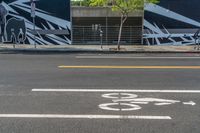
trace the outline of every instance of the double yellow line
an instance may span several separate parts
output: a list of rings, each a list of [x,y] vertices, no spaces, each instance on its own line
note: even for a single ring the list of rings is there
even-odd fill
[[[200,66],[72,66],[60,65],[62,66],[58,66],[58,68],[67,69],[200,69]]]

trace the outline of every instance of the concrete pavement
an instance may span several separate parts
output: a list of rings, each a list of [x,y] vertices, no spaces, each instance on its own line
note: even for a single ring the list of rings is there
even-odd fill
[[[194,49],[194,46],[151,46],[133,45],[122,45],[120,51],[117,51],[116,47],[118,46],[114,45],[104,45],[102,50],[100,45],[60,45],[62,46],[54,45],[37,45],[37,47],[35,50],[34,45],[16,44],[15,47],[16,48],[13,48],[13,44],[0,44],[0,52],[44,52],[48,53],[52,52],[57,53],[79,52],[102,53],[117,53],[115,52],[122,53],[199,53],[200,51]]]

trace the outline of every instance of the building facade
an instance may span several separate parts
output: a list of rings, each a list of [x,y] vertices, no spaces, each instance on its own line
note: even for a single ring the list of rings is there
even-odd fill
[[[0,23],[1,28],[0,41],[4,43],[16,43],[35,44],[33,43],[40,44],[46,44],[44,45],[53,44],[58,45],[67,44],[71,44],[71,15],[70,0],[3,0],[0,4]]]
[[[144,23],[144,34],[143,36],[144,40],[144,44],[149,45],[189,45],[194,44],[195,39],[194,37],[195,31],[196,33],[200,26],[200,15],[199,11],[200,7],[200,1],[198,0],[161,0],[159,4],[157,5],[153,4],[149,4],[145,6]]]
[[[113,12],[110,7],[79,7],[81,6],[75,7],[76,6],[72,7],[72,14],[73,44],[100,44],[101,40],[100,33],[99,31],[102,30],[103,34],[102,43],[105,44],[116,44],[118,39],[118,35],[120,22],[120,13]],[[124,24],[122,31],[121,44],[136,44],[138,45],[142,43],[142,38],[143,20],[143,16],[144,12],[142,11],[136,11],[131,14],[130,14],[128,18]]]
[[[104,44],[116,44],[118,39],[118,34],[120,22],[120,13],[113,13],[109,7],[71,7],[70,0],[3,0],[0,5],[0,25],[1,27],[0,42],[7,43],[46,44],[44,45],[53,44],[57,45],[76,44],[100,44],[101,42]],[[123,27],[122,33],[121,44],[140,45],[142,44],[147,45],[189,45],[194,44],[194,33],[200,28],[199,0],[161,0],[159,4],[148,4],[145,6],[145,10],[136,11],[129,15],[128,18]],[[101,39],[100,32],[101,30],[102,37]]]
[[[156,4],[149,4],[145,5],[144,11],[139,11],[140,13],[134,12],[129,18],[124,26],[121,43],[124,44],[139,45],[137,44],[152,45],[190,45],[194,44],[195,40],[194,35],[198,30],[200,26],[200,21],[199,6],[200,8],[199,0],[160,0],[160,3]],[[85,8],[79,8],[79,10],[90,10],[91,13],[87,13],[83,11],[84,15],[77,17],[73,13],[73,32],[74,30],[73,37],[74,43],[80,43],[89,44],[101,42],[99,40],[99,36],[98,32],[94,31],[92,27],[95,24],[99,24],[102,26],[104,33],[104,38],[103,42],[106,44],[115,44],[117,40],[118,30],[119,26],[120,18],[119,14],[113,14],[109,12],[105,8],[100,9],[96,8],[95,9],[89,8],[91,9]],[[102,14],[97,13],[98,11]]]

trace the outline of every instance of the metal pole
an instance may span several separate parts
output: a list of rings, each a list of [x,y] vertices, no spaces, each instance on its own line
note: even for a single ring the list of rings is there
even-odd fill
[[[152,45],[154,45],[154,37],[152,37]],[[154,34],[154,31],[151,32]]]
[[[35,17],[33,17],[33,23],[34,35],[34,48],[38,48],[36,46],[36,34],[35,36],[36,32],[35,19]]]
[[[101,49],[103,49],[102,42],[102,35],[101,38]]]
[[[35,1],[34,0],[30,0],[31,4],[31,16],[33,19],[33,27],[34,41],[34,48],[36,48],[36,32],[35,19],[35,7],[36,9]]]
[[[103,32],[100,24],[99,23],[98,30],[99,28],[100,41],[101,49],[103,49],[103,43],[102,45],[103,41],[102,38],[103,40]]]
[[[108,45],[108,5],[106,8],[106,45]]]
[[[194,49],[195,50],[197,46],[197,41],[198,41],[196,37],[194,35],[195,40],[195,44]]]
[[[144,37],[143,39],[144,35],[143,37],[144,33],[144,21],[145,17],[144,19],[145,15],[145,7],[143,7],[142,20],[142,27],[141,40],[142,45],[144,45],[144,39],[143,41]],[[145,6],[145,5],[144,4],[144,6]]]
[[[103,39],[102,41],[103,37],[103,32],[104,31],[100,30],[100,37],[101,41],[100,39],[101,47],[102,50],[103,48]]]

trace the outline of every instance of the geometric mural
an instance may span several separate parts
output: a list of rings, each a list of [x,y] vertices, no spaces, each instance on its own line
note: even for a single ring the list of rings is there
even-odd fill
[[[0,41],[5,43],[8,42],[15,43],[34,44],[34,43],[42,45],[47,45],[51,44],[58,45],[67,44],[71,44],[71,31],[70,0],[34,0],[36,1],[30,0],[3,0],[0,5],[0,25],[1,27]],[[33,19],[31,15],[32,4],[30,4],[34,2],[35,4],[35,31],[34,26]]]
[[[144,44],[149,45],[189,45],[194,44],[195,40],[194,35],[200,27],[200,1],[198,0],[161,0],[159,4],[155,5],[156,4],[147,4],[145,5],[144,26],[144,35],[143,33]]]

